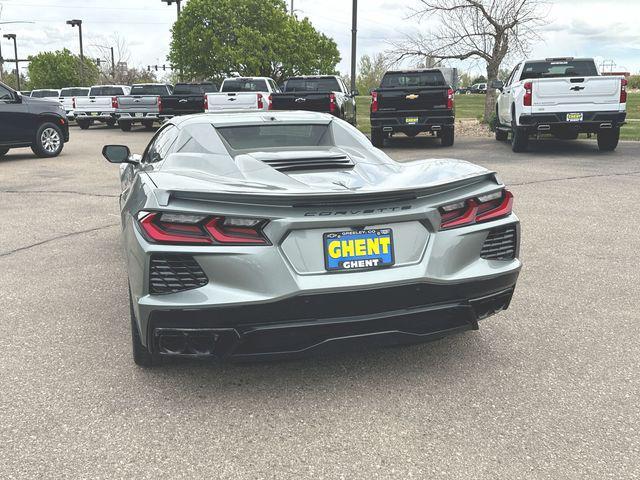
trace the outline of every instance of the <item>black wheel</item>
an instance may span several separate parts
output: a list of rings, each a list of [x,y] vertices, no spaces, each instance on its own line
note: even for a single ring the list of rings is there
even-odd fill
[[[524,152],[527,150],[529,138],[528,132],[526,129],[516,126],[515,117],[512,121],[512,142],[512,151],[516,153]]]
[[[455,130],[454,126],[449,128],[444,128],[440,133],[441,145],[444,147],[450,147],[454,145],[455,135]]]
[[[31,147],[33,152],[39,157],[44,158],[58,156],[64,147],[63,135],[61,129],[53,123],[48,122],[41,125],[36,132],[35,138]]]
[[[108,119],[110,120],[106,120],[106,122],[104,122],[108,125],[106,126],[113,127],[116,125],[116,120],[114,119]]]
[[[119,125],[121,129],[123,132],[127,132],[131,131],[132,127],[132,123],[130,122],[119,122]]]
[[[4,157],[8,152],[11,149],[7,148],[3,148],[5,147],[1,148],[0,149],[0,158]]]
[[[145,129],[148,130],[153,130],[154,128],[154,121],[152,120],[150,121],[144,121],[143,124]]]
[[[139,330],[132,303],[131,294],[129,293],[130,312],[131,322],[132,350],[134,362],[138,365],[144,367],[151,367],[160,363],[160,358],[149,351],[149,349],[142,344]]]
[[[384,133],[381,128],[372,128],[371,133],[371,141],[373,145],[374,146],[378,148],[383,148],[384,146],[384,140],[385,136]]]
[[[597,140],[599,149],[600,151],[607,152],[613,151],[616,149],[619,142],[620,134],[620,128],[614,128],[610,130],[602,130],[598,132]]]
[[[77,119],[76,122],[80,129],[85,130],[89,128],[92,123],[92,121],[91,120],[83,119]]]

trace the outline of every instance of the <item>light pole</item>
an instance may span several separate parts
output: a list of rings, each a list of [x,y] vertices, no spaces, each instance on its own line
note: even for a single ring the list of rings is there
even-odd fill
[[[82,24],[82,20],[75,19],[65,22],[73,27],[78,26],[79,30],[80,55],[80,75],[82,86],[84,86],[84,62],[83,47]]]
[[[28,21],[0,21],[0,25],[13,24],[32,24],[36,22]],[[3,73],[4,59],[2,55],[1,46],[1,41],[0,44],[0,79],[1,81],[3,77]],[[2,9],[0,5],[0,7],[0,12]]]
[[[3,37],[14,41],[14,51],[16,67],[16,77],[17,91],[21,90],[20,82],[19,63],[17,51],[17,44],[16,35],[14,34],[5,34]]]
[[[177,9],[177,18],[179,19],[181,11],[181,4],[182,0],[161,0],[162,2],[168,4],[166,5],[170,6],[174,3],[176,3]],[[179,78],[181,82],[183,79],[183,72],[181,66],[179,66]]]
[[[356,47],[357,41],[357,0],[353,0],[352,15],[352,37],[351,60],[351,92],[353,93],[356,89],[356,57],[357,51]]]

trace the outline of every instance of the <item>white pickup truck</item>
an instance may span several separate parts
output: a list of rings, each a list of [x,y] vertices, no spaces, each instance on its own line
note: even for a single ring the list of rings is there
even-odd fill
[[[71,120],[75,119],[74,104],[74,98],[81,97],[87,97],[89,94],[90,88],[86,87],[69,87],[65,88],[62,88],[60,92],[59,101],[62,105],[65,110],[68,119]]]
[[[271,107],[271,93],[280,93],[280,90],[276,84],[271,78],[261,77],[237,77],[235,78],[228,78],[223,81],[219,92],[215,93],[207,93],[205,96],[205,112],[234,111],[244,111],[269,110]]]
[[[506,82],[492,82],[491,87],[500,90],[496,106],[496,140],[506,141],[510,134],[513,152],[526,151],[530,137],[549,134],[562,139],[576,139],[581,134],[596,135],[600,151],[613,151],[617,146],[620,134],[620,128],[626,121],[627,81],[624,77],[600,75],[593,59],[561,58],[549,58],[542,60],[525,60],[515,67]]]
[[[131,90],[129,86],[119,85],[100,85],[98,86],[92,86],[88,96],[78,97],[74,97],[74,109],[76,121],[78,125],[81,129],[88,129],[95,122],[100,122],[105,123],[110,126],[114,126],[117,120],[116,111],[118,107],[118,96],[129,95]]]

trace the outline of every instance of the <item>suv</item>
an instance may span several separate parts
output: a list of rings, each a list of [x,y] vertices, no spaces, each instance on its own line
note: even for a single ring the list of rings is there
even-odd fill
[[[4,156],[11,148],[30,147],[38,157],[54,157],[60,154],[64,145],[69,139],[69,124],[64,110],[58,101],[44,100],[22,96],[17,92],[4,84],[0,83],[0,157]]]

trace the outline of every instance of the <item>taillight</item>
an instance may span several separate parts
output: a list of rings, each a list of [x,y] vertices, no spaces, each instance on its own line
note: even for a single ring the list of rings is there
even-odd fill
[[[117,109],[119,107],[118,102],[118,101],[117,97],[112,97],[111,102],[112,108]]]
[[[455,93],[453,89],[449,89],[448,92],[447,109],[452,110],[454,107],[454,95]]]
[[[206,94],[204,94],[204,100],[203,107],[205,111],[208,109],[208,95]]]
[[[257,96],[257,106],[258,110],[262,110],[264,107],[263,99],[263,95],[260,93],[258,93]]]
[[[155,213],[141,212],[138,222],[148,240],[153,243],[166,244],[211,245],[270,245],[263,233],[262,229],[266,222],[258,219],[238,218],[231,218],[193,214],[171,213]]]
[[[270,110],[272,109],[272,105],[273,97],[271,94],[268,97],[268,105],[267,109]]]
[[[623,78],[622,80],[621,78],[621,88],[620,99],[620,103],[627,103],[627,89],[628,83],[627,79]]]
[[[334,93],[330,93],[330,113],[334,114],[336,111],[337,106],[336,101],[336,96]]]
[[[503,190],[492,194],[478,197],[440,207],[441,222],[440,229],[443,230],[480,223],[508,216],[512,213],[513,201],[513,194],[507,190]]]
[[[372,100],[371,98],[371,112],[373,113],[378,111],[378,93],[374,91],[374,92],[371,93]]]
[[[72,108],[75,109],[76,107],[76,97],[73,97],[72,100]]]
[[[159,96],[157,97],[157,101],[159,112],[159,113],[162,112],[163,106],[162,102],[162,98]]]
[[[532,106],[532,97],[533,83],[531,82],[527,82],[524,84],[525,94],[523,100],[523,105],[526,106]]]

